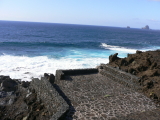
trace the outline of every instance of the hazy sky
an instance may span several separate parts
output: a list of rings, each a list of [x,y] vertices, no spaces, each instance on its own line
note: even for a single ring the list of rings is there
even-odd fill
[[[0,20],[5,20],[24,21],[45,22],[60,23],[83,24],[92,25],[115,26],[120,27],[124,27],[129,26],[135,28],[140,28],[146,26],[144,25],[149,25],[151,29],[160,29],[160,0],[0,0]]]

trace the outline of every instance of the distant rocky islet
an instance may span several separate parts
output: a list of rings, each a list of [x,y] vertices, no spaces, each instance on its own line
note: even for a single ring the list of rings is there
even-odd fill
[[[150,29],[148,25],[145,25],[147,26],[140,28],[143,29],[149,30]],[[130,28],[130,26],[127,26],[127,28]]]
[[[150,29],[148,25],[144,26],[146,27],[142,27],[142,29],[146,29],[149,30]]]

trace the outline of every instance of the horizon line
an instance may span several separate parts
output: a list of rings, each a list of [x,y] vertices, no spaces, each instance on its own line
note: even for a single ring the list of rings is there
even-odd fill
[[[142,27],[140,28],[134,28],[133,26],[133,28],[129,26],[130,28],[126,28],[128,27],[128,24],[126,27],[112,26],[101,25],[97,25],[89,24],[91,25],[87,24],[83,24],[73,23],[61,23],[51,22],[47,22],[33,21],[25,21],[11,20],[0,20],[1,21],[15,22],[23,22],[36,23],[44,23],[48,24],[46,23],[57,24],[64,24],[68,25],[66,24],[71,25],[78,25],[91,26],[95,26],[99,27],[97,26],[102,27],[110,27],[121,28],[134,29],[142,29]],[[160,29],[148,29],[151,30],[160,30]],[[144,30],[145,30],[145,29],[144,28]]]

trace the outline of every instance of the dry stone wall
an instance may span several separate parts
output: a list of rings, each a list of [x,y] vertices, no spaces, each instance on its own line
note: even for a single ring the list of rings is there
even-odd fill
[[[110,78],[113,80],[125,85],[126,86],[131,88],[137,91],[140,91],[141,89],[140,85],[139,84],[139,80],[140,80],[139,78],[135,76],[120,70],[118,68],[114,68],[110,66],[103,64],[99,67],[99,73],[101,73],[101,74]]]
[[[72,75],[76,75],[89,74],[98,73],[98,69],[96,68],[88,68],[86,69],[75,69],[61,70],[56,70],[56,72],[55,81],[62,80],[66,77],[64,76]]]
[[[56,120],[62,116],[69,108],[69,106],[66,102],[59,94],[54,88],[50,82],[49,84],[49,81],[44,77],[42,77],[41,80],[40,80],[36,78],[32,80],[31,84],[31,88],[35,90],[37,94],[37,98],[42,101],[50,113],[49,113],[52,117],[51,116],[50,120]]]

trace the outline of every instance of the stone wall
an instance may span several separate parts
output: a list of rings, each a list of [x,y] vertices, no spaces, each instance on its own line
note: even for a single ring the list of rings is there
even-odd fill
[[[86,69],[75,69],[61,70],[56,70],[56,72],[55,81],[62,80],[66,77],[64,76],[72,75],[76,75],[89,74],[98,73],[98,69],[96,68],[88,68]]]
[[[59,94],[48,80],[44,77],[42,77],[41,80],[40,80],[36,78],[33,79],[31,83],[31,88],[35,90],[37,94],[37,98],[43,102],[47,109],[50,113],[49,113],[52,117],[51,116],[50,120],[56,120],[62,116],[69,108],[69,106],[66,102]]]
[[[74,75],[87,74],[98,73],[98,72],[103,75],[108,77],[115,81],[125,85],[126,86],[131,88],[137,91],[140,91],[141,89],[140,85],[139,84],[139,78],[135,76],[120,70],[118,68],[114,68],[105,64],[101,64],[98,68],[81,69],[77,69],[61,70],[56,70],[56,74],[55,79],[56,83],[58,80],[62,80],[65,79],[65,76]]]
[[[60,80],[64,80],[65,83],[66,82],[68,81],[65,81],[66,76],[74,76],[81,75],[99,73],[109,78],[126,86],[127,87],[134,89],[132,90],[140,91],[141,89],[140,85],[139,84],[139,78],[135,76],[120,70],[118,68],[114,68],[105,64],[103,64],[98,67],[99,68],[82,69],[78,69],[60,70],[56,70],[55,81],[55,86],[57,83],[58,87],[60,86],[59,90],[60,89],[66,86],[63,85],[62,87],[60,84],[62,81],[60,83]],[[45,105],[50,113],[51,117],[52,116],[50,120],[55,120],[61,117],[69,108],[69,106],[64,98],[62,98],[63,96],[62,97],[54,86],[44,77],[42,77],[41,80],[37,79],[36,78],[32,80],[31,85],[32,88],[35,89],[38,96],[37,96]],[[66,91],[62,91],[66,94],[67,94]],[[66,85],[66,83],[64,84]],[[67,96],[69,96],[68,94]]]
[[[118,68],[114,68],[110,66],[103,64],[99,67],[99,73],[101,73],[101,74],[110,78],[113,80],[125,85],[126,86],[131,88],[137,91],[140,91],[141,89],[140,85],[139,84],[139,80],[140,80],[139,78],[135,76],[120,70]]]

